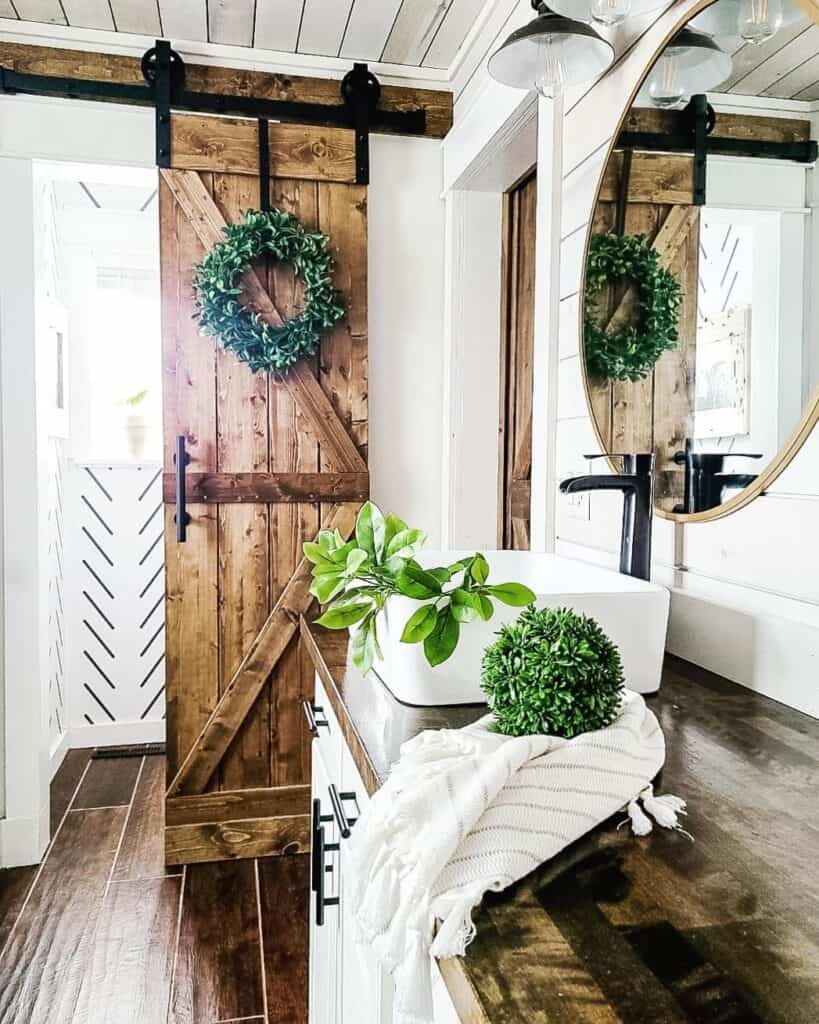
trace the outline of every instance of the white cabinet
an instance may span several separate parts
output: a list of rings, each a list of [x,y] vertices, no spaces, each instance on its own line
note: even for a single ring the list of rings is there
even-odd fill
[[[392,980],[378,963],[369,946],[355,942],[354,906],[355,902],[351,874],[345,867],[345,847],[357,819],[370,800],[318,677],[313,705],[318,726],[312,749],[312,803],[309,1008],[309,1024],[392,1024]],[[461,1024],[437,967],[433,964],[433,988],[436,1024]]]

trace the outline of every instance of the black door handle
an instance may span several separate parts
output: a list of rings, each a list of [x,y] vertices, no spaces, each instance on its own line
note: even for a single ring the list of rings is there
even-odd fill
[[[346,838],[350,837],[352,827],[358,819],[358,805],[355,793],[351,792],[339,792],[335,785],[331,784],[328,790],[332,809],[341,837]],[[344,801],[352,801],[356,804],[357,817],[348,817],[344,809]]]
[[[190,517],[186,510],[186,488],[185,469],[190,461],[190,456],[185,449],[185,435],[181,434],[176,437],[176,450],[174,458],[176,474],[176,510],[175,517],[177,542],[181,543],[186,541],[186,528],[190,521]]]
[[[318,734],[318,729],[323,726],[329,730],[329,723],[326,717],[318,717],[319,715],[323,716],[323,708],[315,705],[312,701],[306,700],[302,702],[303,711],[307,720],[309,730],[314,736]]]
[[[326,875],[333,872],[332,866],[325,865],[325,854],[328,852],[339,851],[339,843],[326,843],[325,838],[324,826],[319,826],[316,835],[316,846],[317,850],[315,860],[316,876],[313,883],[316,901],[315,918],[316,926],[323,926],[325,922],[325,911],[326,907],[338,906],[340,902],[339,897],[325,897],[325,885]]]

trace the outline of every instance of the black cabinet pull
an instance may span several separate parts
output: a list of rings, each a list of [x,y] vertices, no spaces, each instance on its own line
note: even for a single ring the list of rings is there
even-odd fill
[[[339,792],[336,786],[331,784],[328,789],[332,810],[342,838],[348,838],[351,833],[351,829],[358,819],[360,813],[355,792]],[[348,817],[343,806],[345,801],[354,801],[356,809],[356,817]]]
[[[324,714],[323,708],[315,705],[309,699],[302,702],[303,711],[307,720],[309,730],[314,736],[318,735],[318,729],[322,727],[329,729],[329,723]]]
[[[325,865],[325,853],[339,850],[339,843],[326,843],[325,838],[324,827],[320,826],[316,835],[318,876],[314,881],[316,905],[315,918],[317,926],[323,926],[325,922],[325,911],[326,907],[338,906],[340,902],[339,897],[325,897],[325,884],[326,874],[332,872],[332,866]]]
[[[186,528],[190,521],[190,517],[186,510],[186,481],[185,470],[190,461],[190,456],[185,449],[185,435],[181,434],[176,437],[176,449],[174,458],[176,475],[176,512],[174,517],[176,525],[176,538],[179,543],[186,542]]]

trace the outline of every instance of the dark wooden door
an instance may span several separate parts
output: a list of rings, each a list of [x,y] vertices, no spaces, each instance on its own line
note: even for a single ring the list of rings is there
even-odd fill
[[[533,376],[536,199],[536,177],[534,173],[504,197],[500,379],[500,427],[498,547],[509,549],[530,549],[530,501]]]
[[[308,228],[319,228],[329,237],[335,261],[335,283],[346,299],[346,318],[324,338],[318,358],[300,364],[283,378],[252,371],[199,332],[194,321],[193,267],[220,236],[223,224],[238,221],[242,210],[259,207],[257,124],[253,121],[175,115],[173,122],[173,169],[159,172],[165,392],[164,416],[166,525],[168,797],[166,803],[166,856],[169,864],[304,851],[309,848],[309,735],[300,704],[312,694],[312,672],[297,643],[298,616],[310,607],[310,573],[300,548],[322,526],[350,535],[358,506],[367,494],[367,216],[365,187],[355,184],[355,151],[352,131],[270,124],[271,204],[295,213]],[[260,267],[246,276],[244,300],[274,322],[300,308],[301,290],[288,266]],[[190,523],[184,543],[177,542],[174,524],[174,443],[180,433],[186,439]]]

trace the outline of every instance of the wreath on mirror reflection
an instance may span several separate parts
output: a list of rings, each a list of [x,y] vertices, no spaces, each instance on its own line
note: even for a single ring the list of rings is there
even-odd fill
[[[245,211],[241,223],[224,226],[222,238],[194,268],[193,281],[196,293],[196,318],[202,333],[215,338],[223,349],[232,352],[254,372],[263,371],[285,372],[301,359],[316,354],[323,334],[334,326],[345,314],[343,299],[332,285],[333,261],[329,251],[329,239],[320,231],[308,231],[296,216],[285,210]],[[303,283],[304,305],[300,312],[279,325],[269,323],[242,302],[242,276],[255,265],[266,259],[293,266],[296,277]]]
[[[587,260],[584,303],[584,349],[586,366],[589,376],[596,379],[637,381],[649,375],[664,352],[675,348],[678,340],[678,322],[682,293],[680,284],[671,272],[661,266],[658,255],[645,236],[598,234],[591,237]],[[633,286],[636,290],[635,310],[630,323],[618,328],[598,321],[595,315],[595,304],[603,289],[615,285]]]

